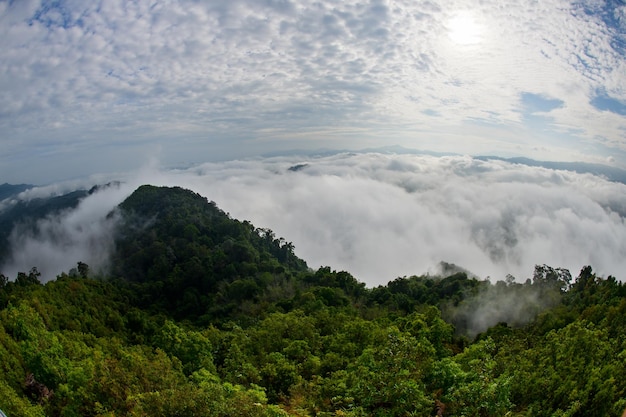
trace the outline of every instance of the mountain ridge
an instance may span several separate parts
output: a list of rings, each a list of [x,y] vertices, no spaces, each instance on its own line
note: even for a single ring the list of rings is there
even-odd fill
[[[624,351],[626,287],[612,277],[597,277],[589,266],[582,269],[574,284],[568,270],[537,265],[532,279],[520,284],[511,277],[497,283],[476,279],[452,264],[441,265],[442,276],[406,276],[369,290],[347,272],[324,267],[314,271],[293,254],[293,245],[246,221],[235,220],[201,195],[181,188],[142,185],[110,214],[120,219],[113,275],[95,275],[84,262],[42,285],[36,267],[12,281],[0,274],[0,407],[13,417],[124,415],[142,417],[153,415],[287,417],[325,416],[378,416],[433,415],[445,408],[447,415],[523,416],[582,415],[620,415],[626,404],[626,364],[614,359]]]
[[[541,161],[523,157],[518,157],[506,158],[494,156],[476,156],[473,158],[480,160],[495,160],[535,167],[541,167],[550,169],[571,171],[583,174],[591,174],[603,177],[611,181],[626,184],[626,170],[601,164],[594,163],[578,162]]]

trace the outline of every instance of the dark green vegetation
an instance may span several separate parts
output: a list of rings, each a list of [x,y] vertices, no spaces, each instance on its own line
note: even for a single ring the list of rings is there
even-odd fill
[[[11,196],[32,187],[24,185],[13,185],[5,184],[0,186],[0,201],[6,198],[7,207],[0,211],[0,265],[9,255],[9,238],[16,225],[21,233],[34,233],[37,220],[56,214],[68,209],[74,208],[79,204],[80,200],[95,190],[95,186],[91,191],[83,190],[79,190],[66,194],[58,196],[43,198],[35,198],[31,200],[24,201],[20,200],[8,205]]]
[[[325,267],[312,272],[293,252],[293,246],[268,231],[230,218],[212,203],[189,191],[143,186],[121,205],[122,220],[113,269],[107,277],[92,276],[85,263],[43,285],[36,269],[21,274],[12,282],[0,276],[0,407],[9,416],[423,416],[440,415],[449,416],[619,416],[626,405],[626,288],[613,277],[599,278],[586,266],[574,281],[565,270],[538,265],[532,279],[521,285],[510,279],[492,284],[458,272],[448,276],[399,278],[384,286],[368,289],[347,273]],[[512,300],[523,307],[503,316],[506,321],[484,329],[474,338],[467,337],[493,300]]]
[[[96,185],[88,190],[84,189],[77,190],[64,194],[22,200],[12,198],[21,192],[34,187],[30,185],[12,185],[7,183],[0,185],[0,266],[10,258],[10,241],[11,233],[26,234],[34,237],[38,237],[37,225],[40,220],[56,216],[68,210],[75,209],[83,198],[103,188],[111,186],[118,186],[120,182],[113,182],[102,185]]]

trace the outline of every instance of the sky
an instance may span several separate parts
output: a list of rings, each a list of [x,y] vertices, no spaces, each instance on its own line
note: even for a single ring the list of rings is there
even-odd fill
[[[515,164],[499,160],[482,160],[466,156],[406,155],[374,153],[341,153],[322,157],[301,157],[287,156],[205,163],[182,169],[162,169],[156,160],[132,173],[122,173],[115,177],[95,177],[35,188],[21,194],[19,198],[25,200],[62,193],[112,179],[120,181],[85,198],[77,208],[39,220],[39,233],[33,234],[29,228],[16,228],[11,238],[13,256],[11,261],[0,267],[0,272],[11,278],[36,266],[46,281],[74,267],[78,261],[86,262],[94,271],[105,271],[119,218],[114,208],[141,184],[184,187],[203,195],[235,219],[251,221],[257,228],[269,228],[295,246],[295,253],[314,269],[324,266],[347,271],[370,287],[386,284],[397,277],[438,273],[441,260],[466,269],[481,279],[504,280],[509,273],[520,283],[532,277],[534,266],[546,264],[554,268],[567,268],[575,278],[584,266],[589,265],[602,277],[612,275],[624,282],[626,277],[626,184],[607,180],[594,175]]]
[[[134,170],[156,157],[163,166],[172,167],[231,160],[296,149],[359,149],[394,145],[464,155],[523,156],[541,160],[598,162],[626,168],[626,3],[622,0],[526,0],[336,1],[244,0],[210,1],[172,0],[164,1],[0,0],[0,182],[45,184],[102,173]]]

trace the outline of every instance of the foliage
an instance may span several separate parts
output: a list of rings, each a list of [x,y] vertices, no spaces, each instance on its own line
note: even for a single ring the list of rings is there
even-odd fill
[[[214,319],[236,313],[243,300],[253,299],[277,276],[288,276],[293,272],[306,270],[306,263],[293,254],[293,245],[275,237],[271,231],[266,229],[256,229],[250,222],[233,220],[213,203],[194,193],[178,188],[142,186],[119,206],[123,216],[116,252],[113,256],[114,274],[140,286],[142,295],[141,307],[165,311],[177,318]]]
[[[76,269],[42,285],[37,269],[0,281],[0,409],[12,416],[290,416],[422,416],[442,414],[448,416],[619,416],[626,406],[626,291],[616,277],[601,278],[586,266],[574,281],[567,270],[541,265],[526,283],[481,281],[460,271],[447,276],[402,277],[370,290],[347,272],[324,267],[311,271],[293,253],[293,248],[268,230],[233,220],[213,204],[185,190],[142,187],[120,207],[126,220],[115,258],[118,266],[111,277],[90,277],[88,265],[79,262]],[[488,299],[518,301],[528,314],[502,315],[503,321],[486,327],[474,338],[469,334],[471,313],[482,311]]]

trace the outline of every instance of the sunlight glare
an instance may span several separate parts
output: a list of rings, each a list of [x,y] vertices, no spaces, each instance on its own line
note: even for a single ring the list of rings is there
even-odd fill
[[[460,12],[453,17],[449,22],[448,26],[449,30],[449,37],[454,43],[462,45],[471,45],[479,43],[481,39],[482,28],[475,20],[471,13],[467,12]]]

